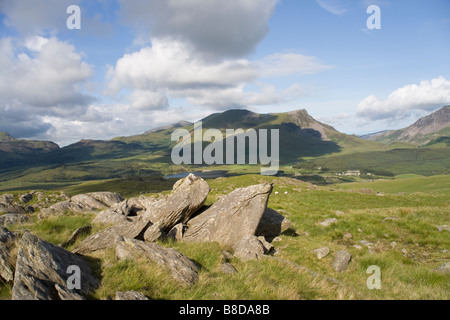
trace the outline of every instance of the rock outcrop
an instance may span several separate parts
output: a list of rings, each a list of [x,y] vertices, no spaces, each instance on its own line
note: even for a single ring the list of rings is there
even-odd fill
[[[62,248],[54,245],[42,240],[26,231],[21,240],[20,240],[12,291],[12,300],[80,300],[93,289],[97,287],[99,283],[97,279],[92,275],[90,266],[86,260],[82,257],[69,252]],[[68,282],[70,266],[75,266],[79,268],[80,272],[80,289],[69,289]]]
[[[174,279],[178,281],[182,284],[188,286],[195,284],[198,280],[198,267],[189,259],[174,249],[160,246],[155,243],[149,243],[119,236],[116,239],[116,255],[119,260],[128,259],[144,258],[157,264],[161,267],[166,269],[170,272]]]
[[[4,194],[0,196],[0,214],[4,213],[5,214],[25,214],[34,212],[34,211],[33,207],[26,205],[17,203],[13,194]]]
[[[267,203],[273,187],[271,184],[263,184],[237,189],[223,197],[208,209],[188,222],[186,231],[183,236],[183,241],[190,242],[210,242],[215,241],[219,243],[233,247],[244,237],[248,235],[255,235],[257,228],[266,209]]]
[[[166,203],[161,207],[159,216],[150,228],[148,228],[144,234],[144,239],[149,242],[153,242],[163,237],[176,225],[180,223],[187,223],[194,213],[195,213],[203,206],[210,191],[210,187],[206,181],[192,174],[189,175],[189,176],[178,181],[175,184],[171,193],[168,198]]]
[[[117,203],[123,202],[122,196],[116,193],[108,192],[96,192],[94,193],[82,194],[74,196],[68,200],[56,203],[48,208],[44,208],[40,210],[39,217],[44,218],[50,216],[59,215],[63,215],[70,212],[77,213],[89,213],[98,211],[106,209]]]
[[[17,224],[21,224],[25,223],[29,220],[29,216],[25,214],[4,214],[0,216],[0,226],[5,226]]]
[[[13,281],[14,275],[14,270],[15,258],[12,253],[12,249],[15,245],[16,235],[7,229],[0,226],[0,278],[7,282]]]

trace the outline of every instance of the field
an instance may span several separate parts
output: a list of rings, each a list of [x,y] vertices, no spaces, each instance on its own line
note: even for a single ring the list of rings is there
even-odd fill
[[[230,261],[239,272],[232,275],[221,273],[222,250],[229,249],[215,243],[193,244],[169,242],[161,245],[173,247],[201,265],[200,281],[191,288],[181,287],[155,265],[129,260],[118,262],[112,249],[94,254],[98,262],[95,266],[97,272],[102,278],[102,285],[90,298],[95,299],[114,297],[116,291],[137,290],[154,299],[282,299],[437,299],[448,300],[450,296],[450,275],[434,271],[436,267],[450,260],[450,239],[448,231],[439,232],[437,226],[450,225],[449,176],[423,177],[412,176],[401,179],[320,187],[291,178],[245,175],[207,180],[212,189],[206,204],[212,204],[222,194],[228,193],[237,188],[265,182],[274,183],[274,191],[270,198],[268,206],[278,211],[291,220],[293,231],[285,233],[273,242],[277,254],[255,261],[244,262],[234,258]],[[71,194],[92,191],[117,191],[128,197],[157,192],[168,192],[175,181],[144,181],[124,180],[94,181],[68,187],[64,190]],[[90,223],[94,215],[72,215],[33,221],[29,224],[9,227],[14,230],[27,229],[46,240],[56,244],[65,241],[75,229]],[[346,271],[339,273],[332,268],[333,254],[340,250],[346,250],[352,254],[352,259]],[[365,272],[372,264],[381,268],[381,290],[368,290],[366,283],[369,275]],[[331,253],[320,261],[311,250],[325,246],[330,249]],[[11,284],[0,284],[0,295],[1,299],[10,299]],[[337,218],[339,222],[325,228],[317,223],[328,218]],[[372,244],[369,248],[364,240]],[[101,228],[94,226],[94,232]]]

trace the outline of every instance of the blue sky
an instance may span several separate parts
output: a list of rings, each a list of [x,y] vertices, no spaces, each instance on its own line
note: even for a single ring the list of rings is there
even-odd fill
[[[260,113],[283,112],[306,108],[311,115],[343,132],[361,134],[404,127],[450,102],[450,0],[444,0],[238,0],[234,1],[212,0],[41,0],[1,0],[0,8],[0,131],[6,131],[19,138],[49,139],[63,145],[83,139],[108,139],[118,136],[138,134],[155,127],[183,120],[195,121],[211,113],[234,108],[246,108]],[[81,30],[67,30],[67,7],[73,4],[81,7]],[[381,10],[381,30],[369,30],[366,26],[369,5],[378,5]]]

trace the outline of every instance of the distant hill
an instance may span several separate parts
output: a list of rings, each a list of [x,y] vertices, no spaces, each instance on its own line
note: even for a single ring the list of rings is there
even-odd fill
[[[50,153],[59,150],[59,146],[53,142],[47,141],[26,140],[16,139],[7,133],[5,132],[0,132],[0,169],[6,169],[9,167],[19,166],[24,163],[29,164],[37,164],[39,161],[39,157]]]
[[[385,131],[364,136],[361,137],[367,140],[376,141],[387,144],[391,144],[399,142],[405,142],[421,146],[441,142],[448,142],[450,139],[450,106],[446,106],[427,116],[420,119],[409,127],[398,130]]]

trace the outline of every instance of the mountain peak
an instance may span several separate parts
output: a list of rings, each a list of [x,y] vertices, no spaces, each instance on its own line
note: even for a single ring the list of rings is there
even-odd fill
[[[12,141],[16,140],[15,138],[10,135],[6,132],[0,132],[0,142]]]
[[[415,122],[415,123],[404,129],[388,131],[373,135],[367,135],[365,138],[369,140],[374,140],[390,144],[396,142],[405,142],[420,145],[424,145],[443,137],[447,137],[450,126],[450,106],[445,106],[429,115],[421,118]]]

